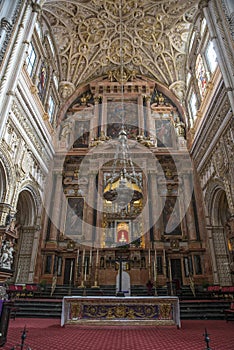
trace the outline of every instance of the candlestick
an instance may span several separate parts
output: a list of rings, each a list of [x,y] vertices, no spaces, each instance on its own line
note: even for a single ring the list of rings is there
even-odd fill
[[[157,271],[157,253],[155,248],[154,264],[154,271],[155,281],[156,283]]]
[[[90,249],[90,261],[89,263],[91,266],[92,262],[92,249]]]
[[[171,282],[172,280],[172,275],[171,264],[171,260],[169,257],[169,276]]]
[[[86,259],[85,264],[85,268],[84,277],[84,281],[86,281],[87,273],[87,262],[88,262]]]
[[[84,267],[85,255],[85,249],[83,249],[83,255],[82,260],[82,264]]]
[[[96,261],[96,266],[98,266],[99,252],[98,248],[97,250]]]
[[[77,264],[78,266],[79,258],[79,248],[77,251]]]
[[[73,260],[71,260],[70,274],[70,281],[72,281],[73,265]]]
[[[150,253],[150,247],[149,249],[149,254],[148,252],[149,258],[149,265],[150,267],[150,262],[151,258]]]

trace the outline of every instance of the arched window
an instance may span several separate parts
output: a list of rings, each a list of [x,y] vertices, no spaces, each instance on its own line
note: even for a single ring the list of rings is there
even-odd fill
[[[195,71],[199,89],[201,96],[203,96],[206,89],[207,79],[205,69],[202,58],[203,57],[200,54],[197,56],[196,65]]]
[[[207,63],[211,73],[213,73],[215,70],[217,66],[217,58],[215,50],[212,42],[210,41],[208,45],[206,50],[205,55],[207,59]]]
[[[30,76],[31,77],[32,77],[35,64],[37,55],[36,54],[34,47],[32,43],[29,44],[28,54],[26,60],[26,64],[27,70]]]

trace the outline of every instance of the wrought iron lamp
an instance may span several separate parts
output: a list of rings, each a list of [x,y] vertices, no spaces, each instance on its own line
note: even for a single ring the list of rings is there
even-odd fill
[[[137,177],[132,160],[130,156],[129,151],[127,132],[125,129],[124,113],[122,113],[122,127],[119,133],[117,146],[113,164],[112,173],[110,177],[106,182],[104,189],[103,197],[107,200],[117,204],[120,209],[124,209],[130,202],[134,202],[142,198],[142,191],[141,186]],[[121,84],[122,108],[122,112],[124,109],[123,103],[124,99],[124,61],[122,33],[123,22],[122,19],[122,0],[121,0],[119,8],[120,26],[120,73],[121,77],[119,80]]]

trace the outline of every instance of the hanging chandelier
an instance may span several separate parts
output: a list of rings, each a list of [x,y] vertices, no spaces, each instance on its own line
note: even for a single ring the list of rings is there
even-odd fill
[[[141,186],[136,173],[134,167],[132,160],[130,156],[129,151],[127,132],[125,129],[124,99],[124,55],[122,33],[123,24],[122,17],[122,1],[120,1],[119,11],[120,23],[120,77],[119,81],[121,85],[121,101],[122,105],[121,112],[122,126],[118,136],[118,138],[111,176],[109,178],[106,182],[104,189],[103,197],[108,201],[112,202],[118,205],[121,210],[125,208],[128,204],[139,200],[143,197],[142,192]]]
[[[127,133],[123,127],[119,134],[113,166],[111,175],[107,181],[105,185],[103,196],[106,200],[116,203],[120,209],[125,208],[129,203],[134,202],[142,198],[142,190],[136,173],[134,167],[132,160],[129,154],[129,150],[128,143]]]

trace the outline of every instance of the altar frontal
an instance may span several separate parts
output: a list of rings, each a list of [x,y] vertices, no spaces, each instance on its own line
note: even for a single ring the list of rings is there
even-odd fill
[[[68,324],[104,324],[111,325],[115,324],[144,325],[175,325],[179,328],[181,327],[179,301],[178,297],[105,297],[83,297],[75,296],[71,297],[65,296],[63,300],[61,320],[61,326]]]

